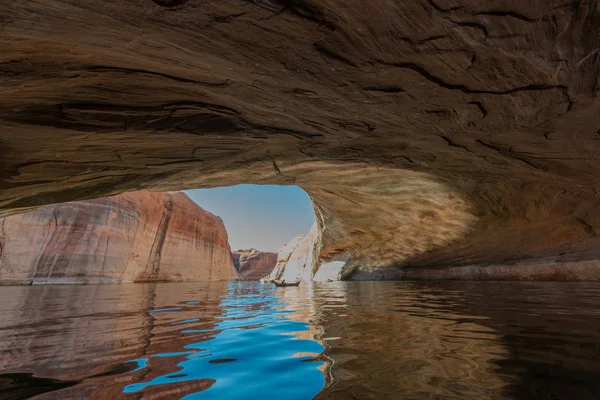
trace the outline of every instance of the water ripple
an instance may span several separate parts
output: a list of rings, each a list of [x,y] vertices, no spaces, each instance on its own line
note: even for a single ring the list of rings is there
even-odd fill
[[[81,399],[135,400],[208,399],[435,399],[600,399],[600,283],[464,282],[344,282],[305,284],[291,289],[253,283],[210,282],[90,286],[0,287],[0,398],[48,400]]]
[[[227,294],[220,303],[222,314],[211,329],[185,329],[180,333],[210,333],[211,339],[186,345],[184,349],[193,349],[193,352],[155,354],[143,359],[133,360],[140,366],[133,372],[152,367],[154,357],[185,357],[175,365],[177,369],[145,381],[124,386],[124,393],[135,393],[151,387],[191,381],[207,380],[212,383],[204,391],[187,394],[184,399],[226,399],[270,398],[305,399],[314,397],[326,384],[322,371],[324,363],[315,359],[325,348],[316,340],[298,339],[297,333],[310,331],[309,323],[291,320],[288,316],[294,313],[294,309],[286,309],[286,303],[275,294],[275,288],[270,286],[256,286],[258,293],[246,292],[240,284],[231,284]],[[160,311],[178,311],[177,308],[164,308]],[[174,323],[194,322],[192,318]],[[263,379],[268,375],[273,379]]]

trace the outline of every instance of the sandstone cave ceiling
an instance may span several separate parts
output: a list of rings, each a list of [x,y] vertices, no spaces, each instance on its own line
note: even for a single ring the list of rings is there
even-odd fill
[[[600,16],[597,1],[591,1],[311,0],[228,0],[150,1],[0,0],[0,92],[1,212],[4,216],[50,203],[91,198],[141,189],[170,190],[249,183],[292,184],[305,188],[313,200],[321,232],[320,258],[327,261],[341,254],[366,266],[427,266],[499,263],[536,259],[565,263],[598,259],[600,114],[598,92]]]

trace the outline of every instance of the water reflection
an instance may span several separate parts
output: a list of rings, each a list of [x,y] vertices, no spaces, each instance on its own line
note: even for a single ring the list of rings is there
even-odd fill
[[[471,399],[600,398],[600,283],[452,282],[340,282],[304,284],[297,288],[277,288],[268,284],[217,282],[107,286],[0,287],[0,398],[73,399],[284,398],[359,399],[438,398]]]
[[[493,362],[508,356],[509,352],[501,342],[497,340],[496,332],[480,323],[480,318],[468,315],[451,308],[464,302],[464,292],[460,290],[442,290],[434,293],[425,286],[402,283],[365,282],[358,284],[343,284],[346,290],[345,297],[335,304],[327,296],[329,290],[325,285],[315,290],[323,314],[321,324],[326,327],[326,334],[339,339],[328,342],[327,356],[335,361],[332,370],[332,384],[318,396],[329,399],[366,398],[388,399],[409,398],[451,398],[474,399],[493,398],[502,394],[506,382],[496,374],[497,367]]]
[[[0,373],[15,384],[5,384],[7,393],[21,393],[24,379],[15,380],[10,373],[34,373],[39,376],[57,379],[54,385],[46,385],[31,393],[46,392],[43,398],[58,399],[89,397],[93,399],[144,398],[269,398],[282,395],[291,399],[313,398],[324,386],[326,362],[318,358],[324,348],[311,333],[317,331],[306,321],[313,319],[310,315],[309,299],[298,289],[295,297],[270,285],[210,282],[212,283],[104,286],[11,287],[0,290],[0,318]],[[36,381],[30,379],[27,385],[31,388]],[[105,373],[117,370],[119,374]],[[286,294],[285,301],[280,294]]]
[[[205,390],[186,395],[183,399],[229,399],[268,398],[305,399],[312,398],[323,388],[325,381],[320,369],[325,364],[315,359],[323,350],[323,345],[309,337],[300,338],[301,333],[311,331],[308,323],[290,319],[290,315],[305,309],[296,296],[293,303],[287,303],[277,296],[275,287],[271,285],[247,285],[232,282],[225,297],[219,304],[222,311],[212,329],[184,329],[181,334],[206,333],[203,341],[183,346],[189,352],[162,354],[135,360],[143,368],[152,368],[154,364],[162,364],[165,357],[182,357],[182,361],[177,363],[176,370],[138,383],[127,385],[123,393],[135,393],[151,387],[186,382],[205,382]],[[193,321],[184,320],[171,323],[178,324]]]
[[[322,399],[374,398],[379,399],[416,398],[491,399],[600,399],[600,312],[597,308],[600,298],[600,283],[501,282],[345,282],[346,297],[344,314],[324,310],[320,322],[327,334],[341,339],[328,342],[325,354],[333,360],[332,382],[316,397]],[[329,292],[325,286],[315,291],[315,298],[322,298]]]

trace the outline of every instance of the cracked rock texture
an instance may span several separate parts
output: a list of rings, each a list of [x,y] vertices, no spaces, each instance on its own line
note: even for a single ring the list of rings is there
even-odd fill
[[[226,229],[220,218],[203,210],[182,193],[164,193],[140,191],[100,199],[45,206],[33,211],[0,219],[0,242],[3,250],[0,256],[0,284],[61,283],[111,283],[153,281],[227,280],[238,277],[233,267]]]
[[[600,268],[600,163],[600,102],[597,97],[600,60],[600,11],[597,1],[529,0],[252,0],[136,0],[124,1],[30,0],[16,1],[0,0],[0,212],[9,215],[51,203],[92,198],[141,189],[173,190],[244,183],[298,185],[309,193],[316,208],[319,243],[314,271],[320,263],[344,259],[343,277],[403,279],[417,269],[420,277],[450,277],[439,268],[463,268],[460,276],[488,277],[504,265],[544,265],[551,271],[583,262],[586,270]],[[593,279],[571,267],[570,279]],[[508,276],[519,279],[519,268],[513,268]]]
[[[245,250],[239,250],[232,252],[233,262],[236,269],[243,280],[251,280],[255,281],[260,279],[264,275],[270,274],[274,268],[277,262],[277,253],[267,252],[263,252],[256,249],[247,249]]]

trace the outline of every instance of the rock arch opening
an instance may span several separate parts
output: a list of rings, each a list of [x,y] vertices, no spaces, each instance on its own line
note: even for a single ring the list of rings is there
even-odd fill
[[[316,221],[312,203],[307,193],[297,186],[239,184],[233,186],[191,190],[184,192],[199,205],[222,218],[227,231],[232,251],[234,265],[243,280],[258,280],[271,274],[277,265],[280,270],[288,263],[284,256],[279,260],[280,250],[285,249],[292,242],[306,236]],[[291,265],[286,267],[290,274],[293,267]]]
[[[305,235],[295,239],[282,249],[281,257],[289,261],[287,271],[282,262],[275,274],[279,277],[286,276],[288,281],[293,279],[326,279],[351,276],[357,268],[367,271],[401,265],[411,258],[448,245],[465,237],[477,221],[469,201],[450,182],[429,174],[406,170],[371,166],[365,163],[330,163],[318,161],[293,164],[282,161],[274,161],[275,169],[263,177],[262,182],[292,183],[306,191],[310,197],[316,218],[315,224]],[[323,264],[329,272],[319,271]]]
[[[232,250],[254,248],[262,251],[273,252],[278,252],[281,247],[298,235],[307,233],[315,221],[314,213],[311,201],[307,193],[297,186],[262,185],[242,184],[233,186],[190,190],[184,191],[193,201],[206,210],[222,218],[228,233],[229,240]]]
[[[354,2],[301,1],[292,8],[285,2],[191,1],[158,1],[178,7],[163,7],[152,2],[102,1],[82,7],[75,2],[60,0],[52,2],[14,2],[4,12],[0,26],[0,167],[0,215],[19,213],[52,203],[96,198],[144,189],[163,191],[242,184],[298,185],[309,193],[316,207],[319,263],[343,260],[348,277],[485,277],[494,265],[503,277],[519,277],[519,270],[503,267],[524,261],[528,278],[600,279],[600,181],[598,170],[600,108],[597,80],[600,62],[595,43],[580,32],[598,31],[596,3],[554,7],[550,4],[519,5],[517,10],[490,11],[486,2],[448,9],[417,1],[401,8],[392,2]],[[461,266],[460,274],[443,268]],[[64,22],[64,15],[78,16]]]

